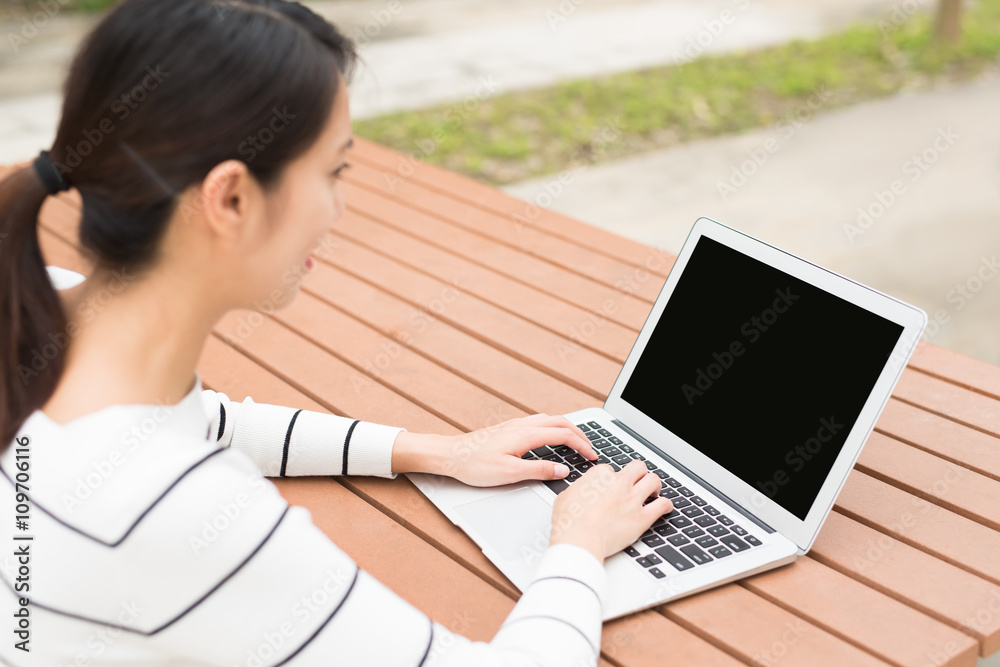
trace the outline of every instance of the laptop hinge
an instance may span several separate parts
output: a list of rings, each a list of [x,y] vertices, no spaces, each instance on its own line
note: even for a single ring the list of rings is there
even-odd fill
[[[681,464],[672,457],[617,419],[612,419],[612,422],[644,445],[658,454],[687,475],[728,504],[732,508],[769,533],[773,533],[777,531],[743,508],[702,478]]]

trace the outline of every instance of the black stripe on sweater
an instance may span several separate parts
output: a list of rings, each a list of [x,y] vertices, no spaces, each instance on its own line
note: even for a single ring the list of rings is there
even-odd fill
[[[297,418],[302,411],[302,409],[298,409],[293,415],[289,423],[284,441],[282,456],[279,474],[280,478],[285,476],[291,436]]]
[[[220,441],[223,436],[225,431],[226,421],[226,412],[223,404],[220,402],[219,408],[220,410],[220,416],[218,432],[217,437],[217,441]]]
[[[508,621],[503,624],[498,632],[506,627],[523,620],[538,618],[544,618],[556,621],[562,623],[575,630],[586,642],[595,653],[599,651],[593,644],[587,636],[586,633],[575,625],[567,620],[558,617],[547,615],[526,615],[518,618],[512,621]]]
[[[343,597],[327,618],[304,643],[282,661],[275,664],[274,667],[279,667],[290,661],[317,637],[339,611],[351,593],[360,575],[360,568],[356,568],[351,582]]]
[[[286,505],[282,513],[275,524],[261,542],[238,566],[176,617],[168,621],[159,627],[149,631],[138,630],[134,628],[61,610],[29,598],[31,606],[51,612],[58,615],[82,621],[101,625],[143,636],[153,636],[178,621],[203,602],[238,572],[254,557],[273,535],[288,513],[290,506]],[[14,596],[21,597],[25,596],[15,592],[13,587],[1,573],[0,577]]]
[[[114,548],[120,545],[159,502],[163,500],[168,494],[182,479],[209,459],[214,456],[227,450],[220,447],[193,464],[172,482],[137,518],[135,522],[130,526],[120,538],[113,542],[107,542],[84,531],[64,521],[43,506],[33,500],[33,507],[44,513],[57,522],[70,530],[107,547]],[[0,466],[0,472],[14,487],[14,482]]]
[[[422,667],[426,661],[428,657],[432,647],[434,639],[434,624],[433,620],[428,619],[430,622],[430,630],[428,643],[423,655],[418,663],[417,667]]]
[[[348,453],[350,442],[353,432],[360,420],[355,420],[350,426],[347,432],[343,446],[343,454],[342,475],[348,475]]]

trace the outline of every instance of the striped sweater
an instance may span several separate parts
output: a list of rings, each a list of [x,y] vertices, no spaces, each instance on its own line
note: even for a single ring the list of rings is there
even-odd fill
[[[290,506],[267,477],[286,475],[371,475],[391,478],[391,451],[398,429],[325,414],[231,399],[203,388],[199,378],[184,400],[172,406],[118,404],[60,425],[39,411],[31,415],[0,460],[0,514],[6,546],[0,551],[0,619],[0,659],[11,665],[93,666],[98,665],[224,665],[254,667],[282,665],[567,665],[596,665],[606,578],[602,565],[585,549],[567,544],[550,547],[540,561],[536,576],[490,643],[472,642],[434,622],[365,572],[312,524],[308,509]]]

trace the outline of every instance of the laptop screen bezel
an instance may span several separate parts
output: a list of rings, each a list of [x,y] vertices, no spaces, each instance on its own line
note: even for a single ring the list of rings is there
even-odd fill
[[[708,218],[699,218],[684,244],[653,307],[628,356],[604,405],[606,410],[697,475],[709,482],[729,498],[793,541],[804,554],[810,548],[869,435],[911,356],[927,322],[927,317],[923,310],[855,282]],[[711,238],[729,247],[902,326],[903,331],[804,520],[796,516],[624,400],[622,393],[698,241],[702,237]]]

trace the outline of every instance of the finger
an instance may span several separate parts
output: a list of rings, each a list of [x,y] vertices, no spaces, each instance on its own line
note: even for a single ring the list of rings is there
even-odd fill
[[[673,506],[672,501],[664,497],[658,497],[658,498],[640,508],[641,513],[644,521],[648,521],[649,526],[658,519],[673,510]]]
[[[584,433],[579,427],[564,416],[552,416],[541,413],[535,416],[542,417],[544,418],[539,420],[540,424],[551,426],[569,428],[582,439],[589,442],[589,440]]]
[[[532,434],[531,440],[538,443],[532,448],[544,445],[554,446],[565,445],[573,449],[588,459],[593,460],[597,458],[597,454],[585,438],[581,440],[569,427],[537,426]]]
[[[641,497],[644,499],[654,495],[658,496],[661,486],[659,478],[655,474],[646,472],[635,484],[636,491],[642,494]]]
[[[633,460],[622,468],[619,474],[624,475],[624,479],[628,480],[633,486],[646,475],[647,469],[643,461]]]
[[[517,481],[526,480],[546,480],[561,479],[566,477],[570,470],[565,464],[539,460],[533,461],[520,460],[517,473],[519,476]]]
[[[525,418],[526,421],[531,420],[531,423],[536,426],[545,426],[563,429],[567,429],[574,435],[574,441],[568,441],[564,443],[591,460],[596,459],[599,455],[592,446],[590,441],[578,427],[563,416],[552,416],[542,413]]]

